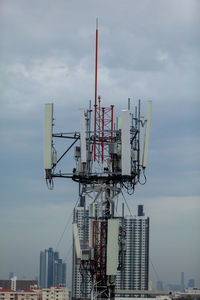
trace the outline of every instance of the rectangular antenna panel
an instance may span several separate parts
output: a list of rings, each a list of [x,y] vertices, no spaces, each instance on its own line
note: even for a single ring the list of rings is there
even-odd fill
[[[50,104],[45,104],[45,108],[44,127],[44,166],[45,170],[51,169],[52,167],[52,136],[53,118],[53,105],[52,103]]]
[[[110,219],[109,218],[108,223],[107,250],[107,254],[106,271],[106,275],[116,275],[117,273],[118,264],[119,250],[118,238],[119,234],[119,220],[117,219]]]
[[[76,255],[79,260],[81,257],[81,252],[80,243],[78,231],[78,227],[76,222],[74,222],[72,223],[73,229],[73,233],[75,245]]]
[[[128,110],[125,110],[121,111],[121,135],[122,153],[122,175],[131,175],[131,154],[130,135],[130,113]]]
[[[86,161],[86,126],[85,113],[83,108],[81,108],[80,111],[80,138],[81,154],[81,161],[82,163],[86,163],[87,159]]]
[[[152,101],[148,101],[147,116],[146,126],[145,133],[144,145],[143,156],[143,161],[142,165],[144,169],[145,168],[147,164],[148,147],[149,141],[150,124],[151,118],[152,105]]]
[[[140,127],[139,142],[140,153],[139,156],[140,160],[139,162],[139,166],[140,170],[142,168],[143,160],[143,154],[144,138],[144,118],[142,115],[140,118]]]
[[[90,216],[89,221],[89,228],[90,226],[89,235],[89,247],[92,247],[92,238],[93,226],[93,222],[92,217],[94,217],[94,205],[92,202],[89,206],[89,218]]]
[[[120,130],[121,128],[121,117],[120,116],[116,118],[117,128],[117,130]]]

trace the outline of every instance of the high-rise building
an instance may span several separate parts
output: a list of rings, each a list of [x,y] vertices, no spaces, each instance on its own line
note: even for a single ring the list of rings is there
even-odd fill
[[[120,220],[120,224],[126,233],[126,250],[123,256],[123,265],[122,270],[118,271],[116,282],[116,289],[141,290],[148,290],[149,274],[149,217],[145,216],[142,205],[138,205],[138,212],[137,216],[127,216]],[[73,251],[72,274],[72,299],[89,299],[91,291],[91,284],[87,278],[83,281],[80,270],[80,262],[76,257],[75,248],[73,242]],[[89,241],[89,210],[85,208],[85,199],[82,197],[78,206],[74,210],[74,220],[77,222],[78,228],[81,245],[84,239]]]
[[[53,286],[53,276],[54,260],[54,253],[52,248],[49,248],[47,251],[47,258],[48,262],[47,269],[47,287],[49,287]],[[56,257],[57,259],[57,255],[56,253]]]
[[[41,288],[48,288],[54,286],[65,285],[66,283],[66,264],[62,262],[62,259],[59,259],[59,254],[58,252],[54,252],[52,248],[47,249],[49,250],[45,249],[46,250],[40,252],[40,269],[39,280],[39,284]]]
[[[48,266],[47,257],[47,250],[43,250],[45,251],[40,251],[40,263],[39,284],[40,287],[43,288],[47,287],[47,264]]]
[[[193,279],[189,279],[188,282],[188,288],[194,288],[195,286],[195,280]]]
[[[185,288],[184,277],[184,272],[181,272],[181,290],[183,293]]]
[[[11,278],[11,289],[15,291],[16,291],[17,285],[16,286],[17,276],[15,276]]]
[[[80,263],[79,259],[77,259],[75,251],[74,239],[73,241],[73,251],[72,272],[72,299],[85,299],[89,298],[90,300],[91,284],[88,278],[84,278],[82,273],[80,269]],[[77,223],[80,241],[81,246],[83,246],[84,242],[85,241],[89,241],[89,211],[86,207],[85,202],[85,198],[83,195],[80,199],[79,205],[78,206],[74,208],[73,217],[73,221]]]
[[[65,285],[66,285],[66,264],[62,262],[62,259],[56,259],[54,262],[54,286]]]
[[[123,260],[122,270],[118,271],[116,282],[116,289],[137,290],[148,290],[149,274],[149,217],[144,216],[143,207],[144,206],[140,205],[138,207],[138,212],[137,216],[128,216],[124,218],[121,222],[122,227],[123,227],[126,233],[126,248]]]

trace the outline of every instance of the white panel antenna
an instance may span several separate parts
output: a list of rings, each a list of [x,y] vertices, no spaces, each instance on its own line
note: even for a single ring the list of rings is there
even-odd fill
[[[146,168],[147,163],[148,149],[149,139],[150,125],[151,117],[152,105],[152,101],[148,101],[147,116],[146,127],[145,132],[144,145],[143,156],[143,160],[142,167],[145,168]]]
[[[107,255],[106,270],[106,274],[109,275],[117,275],[118,262],[119,252],[119,246],[118,242],[119,234],[119,220],[117,219],[109,219],[108,222],[107,244]]]
[[[81,257],[81,252],[80,243],[78,231],[78,227],[76,222],[74,222],[72,223],[73,229],[73,233],[75,245],[76,255],[79,260]]]
[[[122,111],[121,112],[121,135],[122,153],[122,176],[125,175],[131,176],[131,154],[130,135],[130,113],[128,110],[124,110]]]
[[[140,156],[139,166],[140,170],[142,168],[143,160],[143,155],[144,139],[144,116],[141,116],[140,119],[140,129],[139,140]]]
[[[87,159],[86,161],[86,127],[85,112],[83,108],[81,108],[80,111],[80,137],[81,153],[81,161],[82,163],[86,163]]]
[[[45,108],[44,127],[44,169],[47,170],[51,170],[52,166],[52,141],[53,115],[53,105],[52,103],[50,104],[45,104]],[[45,173],[45,178],[46,176],[46,171]]]
[[[115,119],[117,119],[116,122],[117,126],[117,130],[121,129],[121,117],[120,116]]]
[[[89,206],[89,218],[90,216],[89,221],[89,228],[90,226],[89,235],[89,246],[92,247],[92,240],[93,224],[92,217],[94,217],[94,205],[92,202]]]

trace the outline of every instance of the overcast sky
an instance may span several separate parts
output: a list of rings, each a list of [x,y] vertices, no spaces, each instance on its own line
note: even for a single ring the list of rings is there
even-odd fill
[[[87,107],[90,98],[94,104],[94,65],[96,16],[99,18],[99,58],[98,91],[105,105],[115,104],[115,113],[127,107],[127,98],[130,96],[132,108],[140,97],[145,112],[147,100],[153,100],[153,108],[147,174],[148,180],[146,186],[137,186],[134,197],[125,197],[134,213],[138,204],[144,204],[145,213],[151,218],[150,243],[150,256],[156,272],[151,268],[150,279],[154,282],[158,279],[168,283],[180,283],[180,271],[185,271],[185,279],[194,278],[200,286],[200,241],[199,237],[200,219],[200,155],[199,118],[200,106],[199,79],[200,59],[199,38],[200,2],[193,0],[170,0],[166,1],[154,0],[97,1],[37,0],[0,0],[0,125],[1,145],[0,150],[1,166],[0,233],[0,279],[7,279],[9,272],[13,271],[19,278],[31,279],[39,273],[39,251],[52,246],[55,249],[66,223],[70,223],[58,248],[62,258],[67,257],[68,271],[70,275],[71,225],[71,213],[78,196],[78,186],[69,180],[55,180],[55,187],[53,191],[48,191],[43,178],[43,126],[44,104],[54,101],[55,132],[79,130],[79,107]],[[63,169],[71,171],[75,164],[71,154],[63,163]],[[62,144],[63,152],[68,144]]]

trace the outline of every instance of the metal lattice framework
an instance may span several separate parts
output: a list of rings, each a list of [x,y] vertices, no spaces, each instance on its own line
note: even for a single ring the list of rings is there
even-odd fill
[[[98,100],[98,106],[95,110],[96,115],[94,119],[95,120],[94,129],[94,162],[97,162],[100,167],[103,167],[106,160],[111,159],[111,155],[109,153],[109,146],[108,142],[112,143],[113,133],[113,118],[114,104],[109,107],[101,107],[101,98],[99,95]]]

